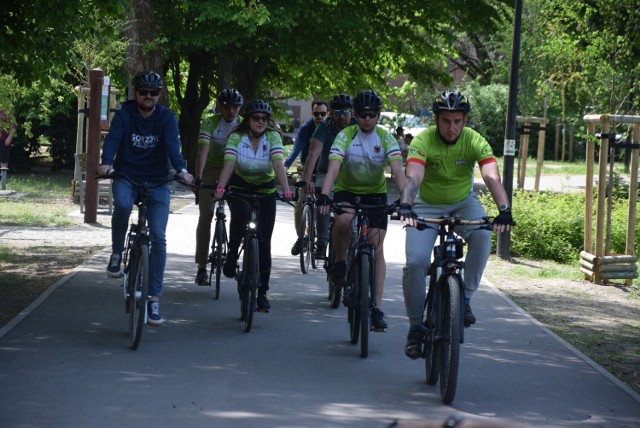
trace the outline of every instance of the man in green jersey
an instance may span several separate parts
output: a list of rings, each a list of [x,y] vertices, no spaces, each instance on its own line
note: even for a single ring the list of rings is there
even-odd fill
[[[218,113],[206,118],[202,122],[198,142],[198,156],[196,162],[196,184],[203,182],[209,185],[216,183],[222,169],[224,161],[224,151],[228,136],[231,132],[242,120],[238,113],[243,103],[243,96],[236,89],[224,89],[218,94],[217,101]],[[204,189],[199,191],[199,217],[196,232],[196,247],[195,260],[198,266],[195,282],[199,285],[209,285],[208,276],[206,268],[210,245],[211,227],[213,216],[212,193],[211,189]]]
[[[424,130],[412,140],[407,158],[406,173],[406,183],[402,193],[399,213],[401,220],[412,226],[416,225],[415,217],[438,218],[445,215],[458,216],[466,220],[476,220],[488,216],[473,190],[473,175],[475,164],[479,165],[481,176],[499,210],[499,215],[494,219],[493,230],[499,233],[509,230],[513,222],[508,196],[501,182],[496,159],[488,142],[477,132],[465,126],[470,108],[469,100],[462,94],[455,91],[445,90],[434,99],[433,108],[435,125]],[[437,237],[437,230],[428,228],[422,231],[410,226],[406,231],[406,263],[403,273],[403,288],[406,311],[411,324],[404,353],[412,359],[418,359],[422,354],[422,345],[425,328],[423,321],[425,294],[425,281],[430,262],[430,256]],[[464,322],[467,327],[475,323],[476,319],[471,310],[470,300],[477,289],[489,256],[491,247],[491,231],[478,229],[473,226],[466,228],[461,226],[455,229],[466,241],[469,247],[465,261],[465,303]]]

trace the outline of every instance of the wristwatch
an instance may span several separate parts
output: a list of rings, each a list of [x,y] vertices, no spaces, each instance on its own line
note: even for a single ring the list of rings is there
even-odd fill
[[[509,205],[503,204],[504,205],[500,205],[498,209],[499,209],[499,212],[510,212],[511,210],[510,206]]]

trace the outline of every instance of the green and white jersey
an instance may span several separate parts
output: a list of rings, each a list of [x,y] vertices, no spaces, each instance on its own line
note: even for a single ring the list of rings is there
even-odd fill
[[[419,188],[419,198],[428,204],[437,205],[449,205],[459,202],[468,196],[473,190],[473,176],[475,164],[483,165],[492,162],[497,162],[489,144],[486,139],[473,129],[464,127],[456,143],[452,145],[447,145],[441,141],[436,126],[432,126],[415,136],[410,145],[407,157],[407,164],[414,162],[421,164],[425,169],[424,176]]]
[[[234,172],[244,180],[257,186],[267,183],[275,178],[272,160],[284,160],[284,153],[282,141],[280,134],[275,131],[266,131],[262,136],[255,152],[247,134],[233,133],[228,138],[224,156],[224,161],[231,160],[235,162],[235,167]]]
[[[198,143],[200,145],[209,145],[207,159],[205,165],[205,170],[219,170],[223,167],[225,148],[227,139],[232,130],[242,121],[242,117],[238,116],[231,122],[224,120],[221,114],[216,114],[203,120],[200,129]]]
[[[357,125],[351,125],[342,130],[336,137],[330,151],[329,160],[336,160],[342,163],[335,185],[335,191],[346,190],[358,194],[387,193],[384,171],[387,164],[395,160],[402,161],[401,153],[397,142],[393,135],[380,126],[376,126],[375,130],[369,134],[363,133]]]

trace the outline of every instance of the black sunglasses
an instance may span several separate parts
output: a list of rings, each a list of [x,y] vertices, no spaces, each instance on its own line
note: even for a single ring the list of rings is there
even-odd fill
[[[359,117],[363,119],[370,118],[375,118],[379,115],[376,113],[359,113],[358,116]]]
[[[150,95],[154,97],[159,95],[160,91],[158,90],[146,90],[138,89],[137,91],[139,95],[144,96]]]
[[[313,112],[313,115],[317,117],[319,116],[324,117],[327,115],[327,112]]]

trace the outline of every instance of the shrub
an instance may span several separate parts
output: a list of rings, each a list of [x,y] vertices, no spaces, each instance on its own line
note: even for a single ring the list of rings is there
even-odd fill
[[[512,199],[514,218],[517,224],[512,230],[510,243],[511,253],[515,256],[540,260],[551,260],[565,264],[578,262],[580,251],[584,250],[584,215],[585,195],[578,193],[540,193],[515,190]],[[615,199],[612,214],[612,253],[624,253],[628,210],[628,201],[624,199]],[[490,215],[496,215],[495,205],[489,194],[483,194],[480,199]],[[637,255],[640,248],[640,229],[635,230],[635,252]],[[496,239],[494,234],[493,245],[495,251]]]

